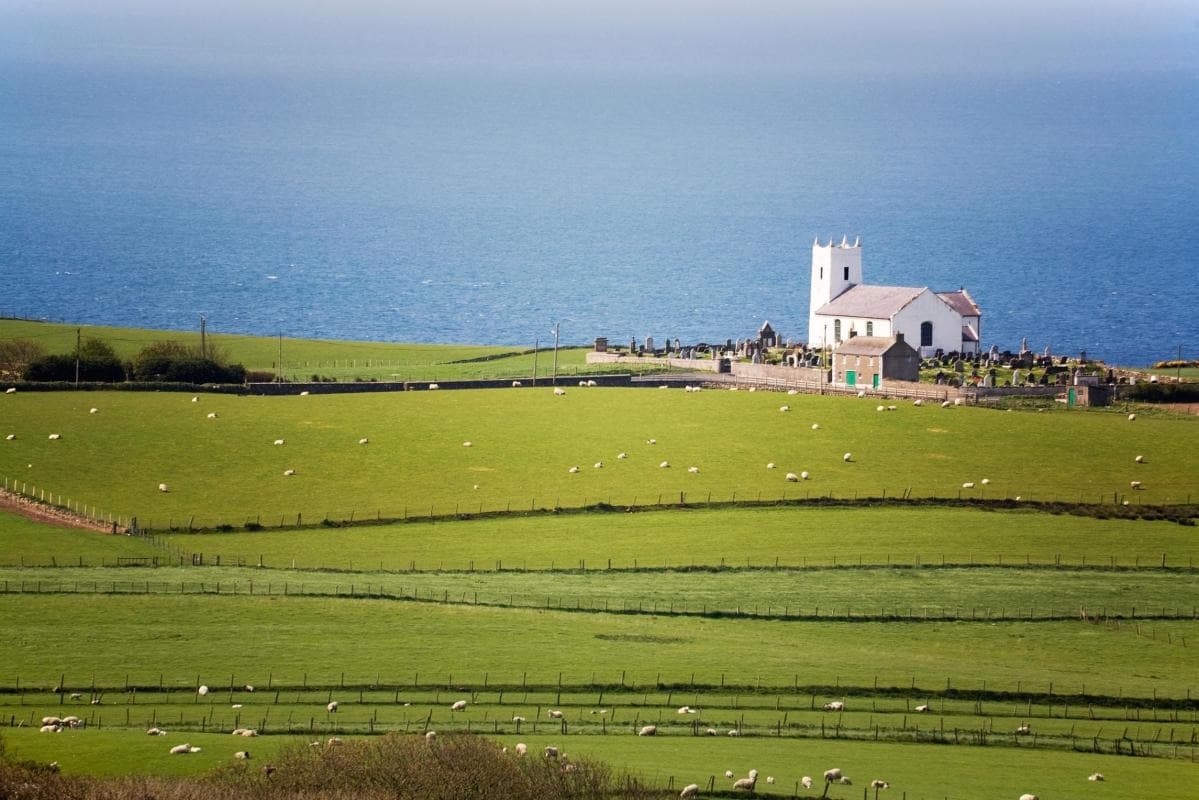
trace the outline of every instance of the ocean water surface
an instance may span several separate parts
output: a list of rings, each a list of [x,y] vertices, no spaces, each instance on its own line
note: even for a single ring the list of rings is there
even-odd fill
[[[563,342],[651,336],[710,341],[749,335],[767,318],[785,338],[805,339],[811,240],[861,236],[867,282],[968,289],[983,308],[983,344],[1088,353],[1122,364],[1199,354],[1199,223],[1199,82],[1194,75],[1147,73],[1114,76],[909,78],[802,76],[676,77],[378,72],[315,76],[14,65],[0,69],[0,313],[94,323],[189,329],[205,313],[211,330],[312,337],[530,345],[560,320]]]

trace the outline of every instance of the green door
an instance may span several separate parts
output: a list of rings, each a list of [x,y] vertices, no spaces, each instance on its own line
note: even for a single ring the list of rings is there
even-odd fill
[[[874,389],[879,389],[880,377],[878,373],[873,374],[873,382],[872,384]]]
[[[852,370],[846,370],[846,381],[847,385],[852,386],[856,386],[856,372]]]
[[[1068,403],[1067,401],[1068,408],[1073,408],[1076,403],[1076,391],[1073,387],[1068,390]]]

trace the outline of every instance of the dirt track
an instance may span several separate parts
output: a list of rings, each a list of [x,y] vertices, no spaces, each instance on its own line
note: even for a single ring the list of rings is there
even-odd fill
[[[91,530],[104,533],[111,532],[111,525],[88,519],[65,510],[52,507],[4,489],[0,489],[0,510],[7,511],[37,522],[65,527]]]

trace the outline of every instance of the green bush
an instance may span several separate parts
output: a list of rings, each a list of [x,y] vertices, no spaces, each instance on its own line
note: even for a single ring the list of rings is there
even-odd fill
[[[1125,395],[1126,399],[1135,401],[1157,403],[1184,403],[1199,402],[1199,384],[1193,383],[1156,383],[1144,382],[1133,385]]]
[[[37,382],[50,381],[73,382],[76,377],[76,359],[74,355],[49,355],[34,360],[27,366],[22,375],[24,380]],[[114,356],[110,359],[80,358],[78,362],[78,379],[82,381],[103,382],[123,382],[126,377],[124,365]]]

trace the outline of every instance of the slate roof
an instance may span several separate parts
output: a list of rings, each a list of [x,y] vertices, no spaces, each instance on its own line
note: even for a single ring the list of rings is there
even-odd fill
[[[949,305],[955,312],[964,317],[972,316],[977,317],[981,317],[981,311],[965,289],[961,289],[953,292],[938,292],[937,295]]]
[[[927,289],[923,287],[902,287],[861,284],[851,287],[833,300],[816,310],[816,314],[826,316],[861,317],[876,319],[890,319],[897,313]]]
[[[842,342],[836,346],[834,354],[870,356],[881,356],[899,343],[895,338],[856,336]]]

